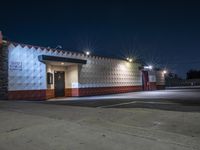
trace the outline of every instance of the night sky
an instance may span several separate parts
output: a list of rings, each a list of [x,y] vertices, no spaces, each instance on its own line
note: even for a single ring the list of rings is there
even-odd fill
[[[146,61],[146,63],[159,67],[165,67],[183,77],[186,72],[190,69],[200,69],[200,4],[197,0],[193,1],[167,1],[161,0],[159,1],[141,0],[137,2],[121,0],[105,1],[88,1],[84,0],[60,1],[58,0],[53,2],[49,1],[27,1],[4,1],[0,3],[0,29],[3,33],[6,39],[12,41],[27,44],[50,47],[54,48],[58,45],[62,45],[63,49],[74,51],[82,51],[88,48],[95,55],[116,57],[119,58],[125,58],[129,56],[140,58]]]

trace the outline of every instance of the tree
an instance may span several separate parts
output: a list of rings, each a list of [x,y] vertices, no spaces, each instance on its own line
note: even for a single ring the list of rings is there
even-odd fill
[[[200,70],[194,70],[192,69],[188,71],[187,74],[187,79],[200,79]]]
[[[181,78],[176,74],[171,72],[170,71],[166,77],[166,79],[175,79],[180,80]]]

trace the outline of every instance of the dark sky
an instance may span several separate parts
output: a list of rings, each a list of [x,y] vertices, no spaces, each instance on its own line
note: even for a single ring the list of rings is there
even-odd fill
[[[94,1],[81,0],[63,1],[32,1],[27,0],[25,1],[4,1],[0,3],[0,28],[7,39],[16,42],[41,46],[49,46],[53,48],[58,45],[62,45],[63,49],[75,51],[80,51],[89,48],[93,54],[98,55],[117,57],[126,57],[131,55],[143,59],[149,64],[161,67],[165,67],[182,76],[183,76],[188,69],[200,69],[200,4],[197,0],[193,1],[175,1],[177,0],[169,1],[162,0],[158,1],[143,0],[137,1],[127,1],[123,0],[119,1],[115,0],[111,1]]]

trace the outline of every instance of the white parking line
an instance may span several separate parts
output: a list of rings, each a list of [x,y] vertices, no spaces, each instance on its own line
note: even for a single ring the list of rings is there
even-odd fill
[[[166,104],[170,105],[168,104],[173,105],[177,103],[163,102],[151,102],[137,101],[131,101],[133,102],[119,103],[120,104],[107,105],[96,107],[99,108],[106,108],[110,107],[121,106],[129,104],[139,103],[143,103],[146,104],[144,103],[149,104]]]

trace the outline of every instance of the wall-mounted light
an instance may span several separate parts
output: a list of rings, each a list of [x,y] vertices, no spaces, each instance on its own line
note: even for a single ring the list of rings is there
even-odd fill
[[[61,61],[61,65],[64,65],[63,61],[62,63]]]
[[[167,70],[163,70],[163,73],[164,75],[167,74]]]
[[[90,55],[90,51],[86,51],[85,53],[88,57]]]
[[[149,65],[149,69],[152,70],[153,68],[153,66],[151,65]]]
[[[152,70],[153,68],[154,67],[150,65],[148,66],[144,66],[144,69]]]
[[[132,58],[127,57],[126,60],[130,62],[134,61],[133,60]]]

